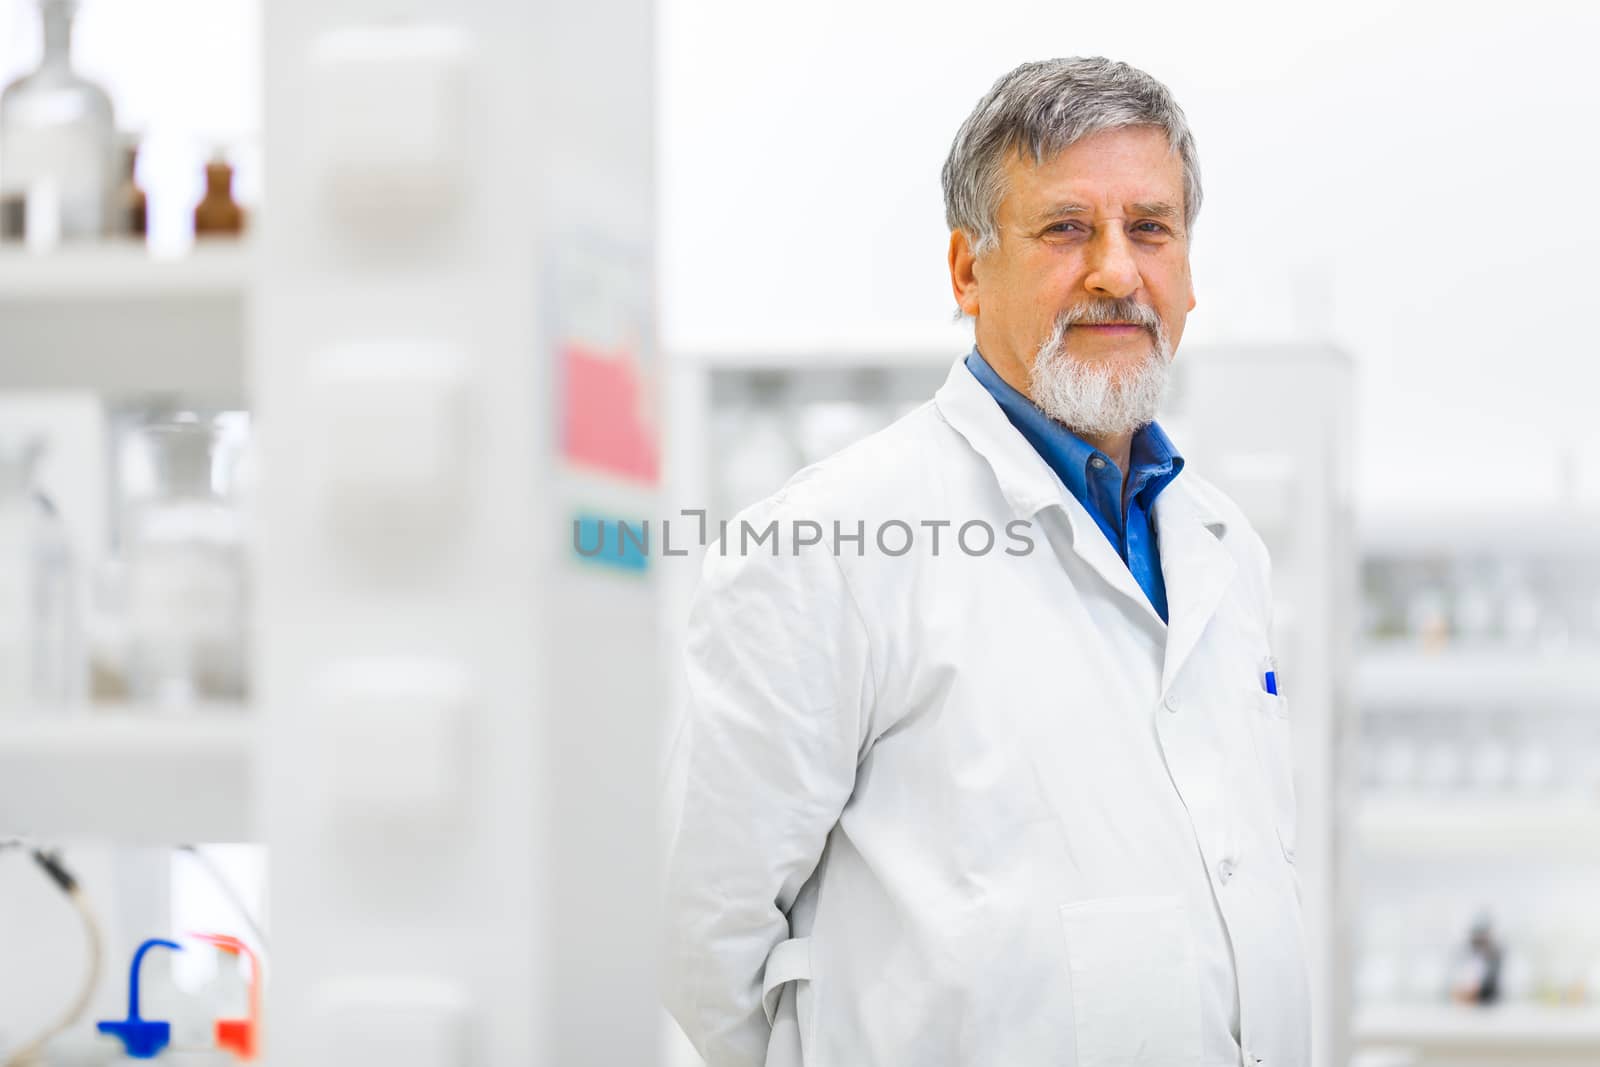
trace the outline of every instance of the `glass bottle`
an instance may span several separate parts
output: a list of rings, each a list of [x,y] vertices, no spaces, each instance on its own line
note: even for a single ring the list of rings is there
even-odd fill
[[[140,427],[129,441],[144,463],[147,483],[127,504],[125,562],[129,687],[135,703],[163,710],[185,710],[204,704],[240,702],[246,692],[246,564],[242,523],[236,506],[214,488],[218,438],[215,426],[190,414]]]
[[[123,173],[114,198],[116,211],[115,230],[119,235],[143,239],[147,236],[148,222],[147,196],[138,183],[137,172],[139,145],[136,139],[128,138],[122,144]]]
[[[0,714],[60,710],[79,701],[84,677],[78,591],[72,550],[66,528],[49,497],[36,484],[36,466],[45,449],[42,438],[0,440]]]
[[[206,182],[205,194],[194,210],[194,229],[196,237],[217,236],[237,236],[242,233],[245,221],[243,209],[234,201],[232,193],[233,168],[222,158],[213,158],[205,166]]]
[[[109,233],[112,195],[117,182],[115,122],[111,99],[100,87],[73,72],[70,54],[72,26],[77,0],[40,0],[44,37],[43,57],[37,70],[14,81],[0,95],[0,199],[13,203],[23,198],[31,243],[40,228],[52,230],[63,240],[98,239]]]

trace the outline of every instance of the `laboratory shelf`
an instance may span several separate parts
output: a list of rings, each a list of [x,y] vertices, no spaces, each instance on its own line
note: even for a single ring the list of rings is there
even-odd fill
[[[244,842],[255,839],[252,761],[255,737],[254,721],[244,708],[232,706],[203,707],[180,717],[126,709],[57,715],[39,713],[0,718],[0,835],[16,834],[48,840],[102,839],[128,843]]]
[[[1447,855],[1488,857],[1500,860],[1513,856],[1544,855],[1600,856],[1600,802],[1558,797],[1520,796],[1508,790],[1502,795],[1436,793],[1422,795],[1378,794],[1362,798],[1357,810],[1357,845],[1364,853],[1435,859]]]
[[[1516,508],[1493,512],[1475,511],[1423,514],[1392,512],[1363,518],[1358,535],[1362,556],[1367,559],[1433,559],[1475,557],[1493,559],[1590,558],[1600,537],[1600,514],[1590,508],[1585,509],[1538,506],[1530,509]]]
[[[227,400],[242,397],[244,390],[244,318],[254,259],[249,243],[201,244],[181,259],[154,259],[136,244],[68,247],[37,255],[13,246],[0,252],[0,389],[84,389],[119,395],[179,392]]]
[[[1387,1044],[1440,1047],[1458,1047],[1487,1050],[1583,1048],[1600,1047],[1600,1006],[1584,1005],[1570,1006],[1520,1003],[1485,1006],[1450,1004],[1403,1004],[1363,1006],[1356,1011],[1354,1025],[1356,1040],[1362,1044]]]
[[[1600,650],[1551,652],[1462,647],[1430,652],[1412,644],[1368,644],[1356,656],[1355,698],[1360,708],[1499,708],[1533,712],[1544,706],[1600,705]]]
[[[180,257],[160,258],[151,256],[141,244],[108,242],[100,245],[67,246],[45,253],[33,253],[16,246],[0,247],[0,300],[8,304],[128,296],[182,300],[199,296],[240,295],[251,276],[251,245],[241,240],[222,244],[201,243]]]

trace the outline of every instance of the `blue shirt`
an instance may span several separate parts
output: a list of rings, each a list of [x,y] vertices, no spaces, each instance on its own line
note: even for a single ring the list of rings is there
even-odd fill
[[[992,395],[1017,430],[1028,440],[1091,516],[1115,548],[1163,621],[1168,621],[1167,599],[1152,508],[1158,495],[1180,473],[1185,462],[1155,422],[1133,433],[1130,451],[1131,471],[1124,496],[1122,474],[1108,456],[1051,418],[1001,378],[974,347],[964,364]]]

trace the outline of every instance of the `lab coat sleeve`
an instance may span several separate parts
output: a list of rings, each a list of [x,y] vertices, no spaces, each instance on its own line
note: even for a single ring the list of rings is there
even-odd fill
[[[826,543],[793,550],[788,540],[793,510],[770,502],[745,515],[757,529],[777,518],[782,535],[777,556],[765,546],[738,553],[738,522],[730,523],[727,548],[711,545],[690,614],[685,661],[689,702],[667,766],[664,979],[666,1005],[710,1067],[759,1067],[764,1061],[771,1031],[761,1004],[763,974],[769,951],[791,936],[787,912],[820,861],[826,841],[853,789],[874,691],[865,624],[838,562]]]

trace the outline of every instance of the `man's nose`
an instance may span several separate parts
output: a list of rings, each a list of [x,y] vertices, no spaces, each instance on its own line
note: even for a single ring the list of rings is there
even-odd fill
[[[1140,289],[1142,279],[1128,239],[1117,226],[1108,226],[1101,229],[1089,247],[1089,272],[1085,280],[1085,287],[1094,295],[1118,299],[1130,296]]]

